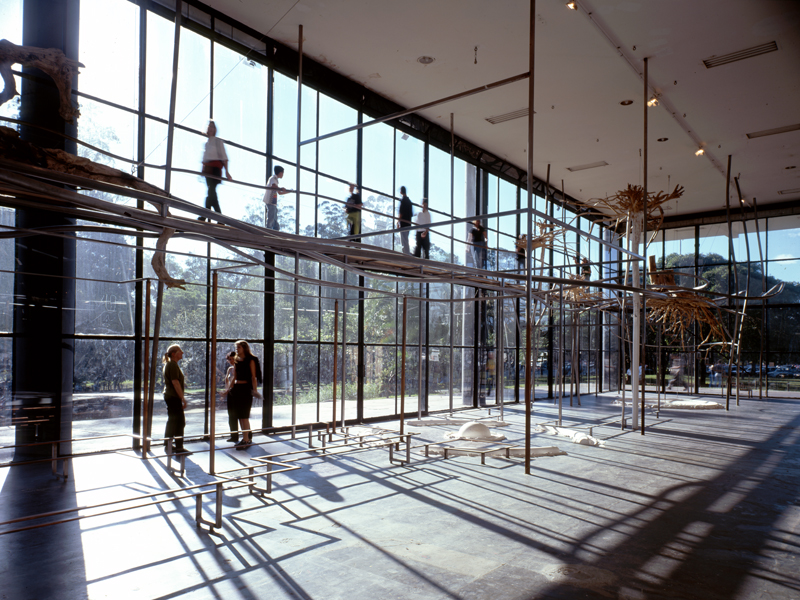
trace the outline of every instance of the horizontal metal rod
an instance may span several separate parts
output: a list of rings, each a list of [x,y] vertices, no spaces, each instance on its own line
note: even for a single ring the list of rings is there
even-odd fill
[[[300,142],[300,146],[319,141],[376,124],[386,122],[392,120],[439,105],[503,86],[529,78],[529,73],[527,72],[522,74],[469,90],[405,110],[354,126],[303,141]]]

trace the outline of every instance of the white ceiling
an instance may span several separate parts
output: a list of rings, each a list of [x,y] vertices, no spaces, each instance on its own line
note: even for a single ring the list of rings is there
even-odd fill
[[[648,57],[650,88],[662,97],[660,106],[649,109],[649,150],[648,189],[655,191],[679,184],[685,187],[685,196],[668,208],[672,214],[695,213],[725,208],[725,167],[729,153],[732,157],[732,175],[739,177],[743,196],[763,204],[800,199],[800,192],[781,196],[777,191],[800,188],[800,130],[751,140],[745,134],[800,123],[800,2],[785,0],[578,0],[579,11],[567,10],[563,0],[540,0],[536,3],[534,176],[544,179],[551,164],[551,184],[584,201],[642,182],[643,112],[642,58]],[[404,107],[412,107],[528,71],[529,0],[270,0],[205,0],[210,6],[293,48],[297,48],[298,26],[303,24],[303,53]],[[447,129],[453,112],[456,134],[526,170],[527,119],[521,118],[493,126],[484,119],[527,107],[528,81],[523,81],[424,111],[419,114]],[[707,70],[702,60],[774,41],[778,51]],[[572,173],[566,168],[605,160],[608,166]],[[436,58],[428,67],[416,61],[423,54]],[[694,156],[699,142],[706,148],[706,156]],[[619,105],[626,98],[635,101],[629,107]]]

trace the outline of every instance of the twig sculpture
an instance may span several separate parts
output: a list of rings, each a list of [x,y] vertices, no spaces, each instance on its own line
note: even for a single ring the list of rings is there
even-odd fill
[[[187,282],[183,279],[179,280],[172,278],[169,274],[165,263],[166,253],[166,247],[169,240],[176,231],[175,229],[165,227],[158,239],[156,245],[156,251],[153,256],[151,263],[153,269],[163,283],[169,288],[176,288],[185,289],[184,286]]]
[[[18,63],[25,67],[37,68],[50,76],[55,83],[59,91],[60,101],[59,114],[65,121],[72,122],[80,115],[80,111],[72,105],[71,98],[72,79],[78,72],[79,67],[86,67],[82,63],[66,57],[61,50],[22,46],[18,46],[3,38],[0,42],[0,75],[4,82],[4,88],[0,95],[0,106],[10,100],[18,94],[14,77],[11,69],[12,65]]]

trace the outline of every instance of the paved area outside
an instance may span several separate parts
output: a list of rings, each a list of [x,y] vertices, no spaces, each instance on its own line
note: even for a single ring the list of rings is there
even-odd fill
[[[304,460],[302,469],[277,476],[273,495],[262,500],[239,488],[225,494],[223,528],[213,533],[195,527],[193,500],[154,504],[124,512],[0,536],[0,599],[173,598],[440,599],[625,598],[779,599],[800,598],[800,504],[800,401],[794,399],[744,400],[729,410],[664,410],[658,418],[648,413],[646,435],[603,423],[619,418],[611,396],[583,397],[581,407],[563,408],[564,426],[595,425],[594,436],[605,441],[604,447],[576,445],[563,437],[534,433],[533,446],[557,445],[566,455],[534,459],[528,476],[521,459],[465,457],[426,459],[416,452],[411,465],[390,466],[386,449]],[[44,511],[94,504],[168,488],[209,482],[207,444],[194,442],[185,479],[166,471],[164,458],[156,455],[146,461],[128,452],[74,459],[74,478],[64,482],[50,476],[49,466],[0,468],[0,521]],[[228,448],[217,453],[217,470],[248,464],[251,457],[305,446],[302,440],[261,438],[262,444],[241,452]],[[505,406],[506,427],[493,429],[513,443],[524,445],[524,406]],[[455,426],[413,427],[416,442],[438,441]],[[533,422],[553,420],[557,415],[555,404],[545,401],[534,404]],[[211,516],[215,499],[209,495],[202,506],[207,519]]]

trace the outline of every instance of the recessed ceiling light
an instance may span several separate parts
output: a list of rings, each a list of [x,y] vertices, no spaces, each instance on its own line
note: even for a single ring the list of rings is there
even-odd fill
[[[567,170],[574,172],[605,166],[608,166],[608,163],[605,161],[598,161],[598,162],[580,165],[571,167],[567,167]]]
[[[776,192],[781,195],[785,195],[800,194],[800,188],[794,188],[796,189],[783,190]]]
[[[657,98],[654,95],[649,101],[648,99],[647,106],[649,107],[653,107],[657,106],[659,102]]]
[[[776,128],[749,133],[745,134],[748,139],[752,139],[762,137],[784,133],[789,132],[800,130],[800,123],[796,124]]]
[[[658,138],[657,141],[659,142],[663,142],[668,141],[668,138],[666,137],[662,137],[664,138]]]
[[[624,100],[619,103],[624,106],[628,106],[632,104],[633,102],[633,100],[627,99],[629,100]]]
[[[421,64],[425,65],[432,64],[435,60],[435,58],[428,56],[422,56],[417,59],[417,61]]]
[[[705,152],[703,148],[699,148],[695,153],[696,156],[700,156],[704,155]]]
[[[577,10],[577,3],[574,1],[570,1],[566,3],[566,7],[572,10]]]

